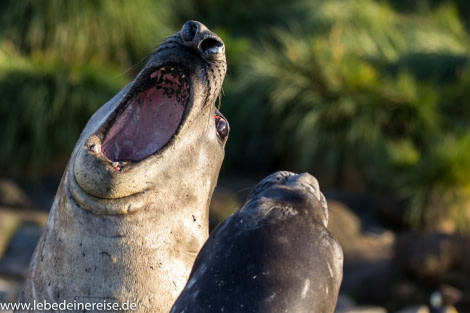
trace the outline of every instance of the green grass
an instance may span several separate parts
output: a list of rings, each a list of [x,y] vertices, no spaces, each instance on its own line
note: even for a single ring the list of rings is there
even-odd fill
[[[17,177],[34,177],[51,171],[62,171],[66,161],[79,135],[85,124],[98,107],[105,103],[124,85],[127,80],[118,70],[103,66],[71,66],[58,63],[42,62],[37,62],[20,57],[0,53],[0,93],[2,97],[0,104],[0,122],[3,130],[0,134],[0,155],[1,171],[3,175],[11,175]]]
[[[445,211],[444,215],[462,218],[463,212],[455,214],[455,203],[467,203],[466,192],[459,192],[450,197],[454,190],[465,190],[469,175],[464,163],[469,161],[466,153],[462,152],[461,158],[452,158],[439,152],[439,146],[448,140],[458,143],[470,117],[465,107],[468,92],[468,55],[470,39],[453,6],[447,5],[439,7],[423,15],[397,13],[388,5],[370,0],[353,1],[337,0],[325,2],[312,2],[311,19],[292,24],[289,28],[271,30],[269,39],[257,44],[247,56],[242,79],[233,86],[234,99],[228,99],[228,110],[232,123],[231,148],[238,164],[247,168],[258,168],[264,164],[302,171],[307,170],[318,176],[325,186],[340,188],[362,188],[367,190],[398,191],[410,198],[411,206],[407,216],[414,226],[436,225],[441,215],[436,211]],[[434,206],[429,186],[439,186],[443,196],[447,205]],[[446,145],[444,151],[464,151],[456,145]],[[469,231],[468,223],[456,223],[459,231]],[[453,175],[453,167],[463,174],[463,179]],[[413,185],[403,183],[412,177]],[[440,173],[429,176],[425,172]]]
[[[468,132],[470,87],[470,41],[465,11],[468,1],[419,0],[415,2],[360,0],[231,1],[197,0],[187,1],[148,0],[126,1],[57,0],[43,1],[3,1],[0,5],[0,122],[2,126],[0,152],[0,173],[24,177],[43,175],[54,168],[63,166],[82,128],[93,112],[119,90],[135,73],[144,58],[166,37],[179,29],[186,19],[197,19],[220,34],[226,44],[228,67],[221,110],[231,122],[231,132],[226,151],[225,171],[267,172],[280,169],[311,172],[319,178],[323,187],[398,192],[411,201],[407,219],[414,227],[437,227],[439,219],[451,219],[458,231],[470,231],[465,208],[468,202],[470,181]]]

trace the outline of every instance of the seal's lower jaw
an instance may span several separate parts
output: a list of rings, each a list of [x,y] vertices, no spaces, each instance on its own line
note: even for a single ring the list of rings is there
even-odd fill
[[[84,191],[96,197],[110,199],[121,198],[144,191],[149,186],[141,185],[138,181],[142,181],[145,185],[145,175],[149,168],[145,169],[146,165],[151,157],[162,152],[172,143],[173,139],[179,132],[192,105],[190,104],[191,90],[190,80],[184,68],[168,65],[142,72],[128,91],[123,100],[113,111],[95,133],[86,140],[83,149],[78,151],[74,161],[73,171],[76,182]],[[129,177],[133,177],[134,182],[130,184]]]

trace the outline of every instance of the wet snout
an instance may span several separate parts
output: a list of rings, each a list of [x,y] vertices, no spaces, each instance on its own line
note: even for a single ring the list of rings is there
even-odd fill
[[[203,58],[212,59],[225,58],[225,47],[223,41],[214,33],[209,30],[206,26],[199,22],[195,21],[187,21],[182,27],[180,34],[183,44],[196,50]]]

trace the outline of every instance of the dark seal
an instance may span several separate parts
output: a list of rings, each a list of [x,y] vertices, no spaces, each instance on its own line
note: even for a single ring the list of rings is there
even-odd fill
[[[111,303],[136,305],[138,312],[158,312],[167,313],[184,286],[198,252],[208,236],[208,207],[224,156],[224,147],[228,133],[228,123],[215,107],[226,72],[225,48],[221,39],[199,22],[189,21],[183,25],[180,31],[169,38],[152,54],[147,64],[133,81],[92,116],[78,140],[62,179],[43,234],[34,253],[25,286],[18,302],[24,303],[75,304],[69,312],[103,311],[84,304],[100,304],[107,312]]]
[[[314,177],[306,173],[298,175],[288,172],[277,172],[264,179],[255,187],[244,206],[223,222],[213,231],[197,257],[188,282],[172,309],[170,313],[223,312],[233,313],[238,312],[279,313],[284,312],[307,313],[315,312],[332,313],[335,307],[342,276],[343,254],[341,247],[327,230],[328,214],[327,204]]]

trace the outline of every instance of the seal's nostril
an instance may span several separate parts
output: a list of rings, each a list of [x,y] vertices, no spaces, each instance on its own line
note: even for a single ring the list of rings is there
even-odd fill
[[[185,42],[189,42],[193,41],[199,31],[199,27],[197,22],[193,21],[187,21],[183,26],[181,32],[181,37]]]
[[[200,49],[204,52],[209,52],[212,54],[214,54],[222,52],[222,49],[224,45],[221,41],[215,38],[212,38],[211,37],[204,39],[200,44]]]
[[[209,30],[206,26],[199,22],[195,21],[187,21],[183,26],[180,32],[180,37],[182,41],[182,44],[196,51],[203,58],[208,60],[225,59],[225,49],[223,41],[215,34]]]

